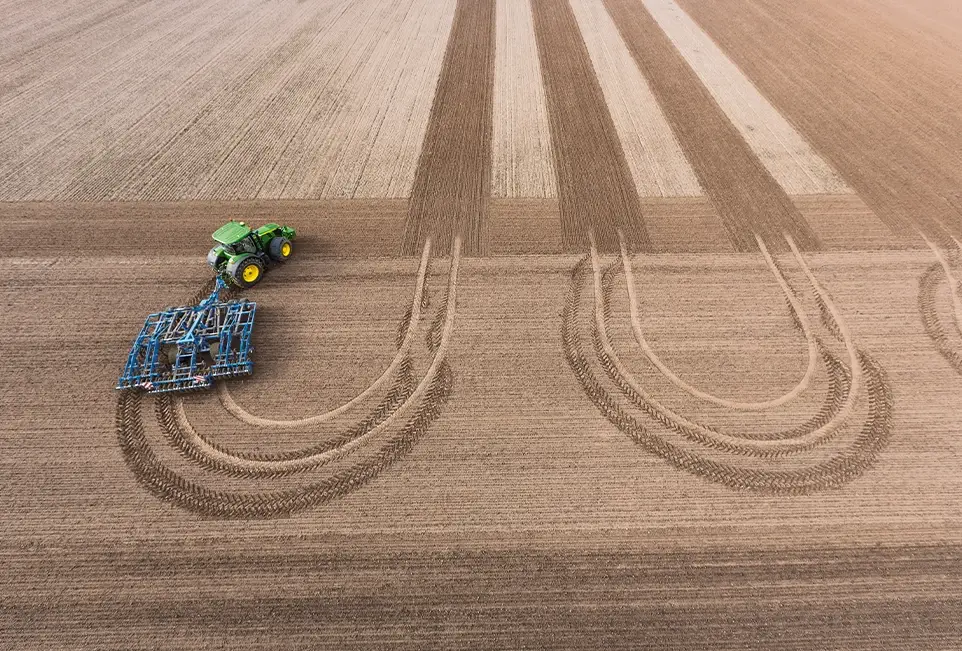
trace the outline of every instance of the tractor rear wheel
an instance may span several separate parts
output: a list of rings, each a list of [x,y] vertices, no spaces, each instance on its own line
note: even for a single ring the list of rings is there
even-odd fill
[[[238,259],[228,265],[227,272],[235,284],[242,288],[250,288],[259,282],[263,276],[264,270],[264,265],[255,255],[249,255]]]
[[[272,239],[269,244],[268,251],[270,258],[277,262],[284,262],[289,258],[292,252],[292,244],[288,238],[281,236],[277,236]]]

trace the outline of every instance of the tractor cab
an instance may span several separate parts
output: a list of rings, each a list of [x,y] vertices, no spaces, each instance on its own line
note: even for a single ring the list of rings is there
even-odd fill
[[[253,231],[243,222],[237,222],[231,221],[226,224],[215,231],[212,236],[213,240],[219,244],[228,255],[236,255],[242,253],[256,253],[257,251],[253,236]]]

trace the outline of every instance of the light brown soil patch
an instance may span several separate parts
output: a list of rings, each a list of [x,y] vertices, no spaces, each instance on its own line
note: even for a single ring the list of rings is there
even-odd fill
[[[532,0],[532,7],[547,101],[558,186],[563,244],[567,251],[583,251],[587,248],[589,230],[593,230],[602,250],[617,251],[617,230],[622,229],[636,250],[650,250],[650,242],[643,223],[641,209],[634,183],[615,127],[575,17],[567,0]]]
[[[766,95],[840,173],[882,220],[898,235],[912,235],[915,225],[923,228],[930,237],[936,237],[943,228],[962,237],[962,209],[951,204],[951,196],[962,187],[962,110],[962,89],[957,82],[962,74],[962,51],[957,44],[933,37],[924,24],[934,16],[924,11],[911,20],[912,12],[902,12],[903,20],[858,0],[824,3],[817,0],[760,0],[748,3],[725,0],[710,3],[680,0],[680,4],[716,40]]]
[[[494,82],[495,0],[459,0],[412,189],[410,208],[405,228],[402,250],[406,255],[419,255],[426,237],[431,236],[438,251],[448,251],[456,235],[463,237],[465,254],[484,253],[486,247],[485,220],[491,188],[493,87]]]
[[[703,188],[716,206],[736,250],[751,251],[757,249],[753,233],[757,232],[777,247],[783,247],[781,233],[787,230],[804,250],[819,247],[819,240],[784,191],[766,169],[662,30],[643,6],[632,0],[605,0],[606,5],[630,50],[660,103]]]

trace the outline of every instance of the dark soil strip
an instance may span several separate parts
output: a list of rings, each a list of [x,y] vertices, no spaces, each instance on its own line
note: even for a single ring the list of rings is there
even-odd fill
[[[491,199],[489,219],[489,255],[545,254],[559,254],[564,252],[561,239],[560,212],[559,204],[557,198],[506,198],[496,197]]]
[[[160,244],[166,250],[196,256],[203,267],[203,257],[210,246],[210,234],[230,219],[242,220],[256,226],[271,222],[290,225],[298,230],[293,264],[301,255],[320,255],[326,257],[378,257],[395,255],[401,239],[403,223],[408,207],[407,199],[321,199],[311,200],[202,201],[168,202],[0,202],[0,222],[11,232],[31,232],[43,229],[45,236],[31,243],[29,254],[33,256],[156,256]],[[17,238],[0,238],[0,259],[25,255],[22,242]]]
[[[711,2],[679,0],[680,4],[805,136],[825,159],[843,175],[869,207],[899,236],[914,236],[916,224],[931,238],[940,238],[943,229],[962,237],[962,202],[958,202],[962,181],[962,110],[962,84],[962,49],[957,44],[934,37],[928,27],[859,0],[755,0],[715,0]],[[947,2],[941,10],[921,12],[923,19],[949,24]]]
[[[573,12],[566,0],[532,0],[533,16],[545,89],[558,186],[563,246],[566,250],[581,252],[588,248],[588,230],[593,229],[600,251],[611,252],[619,251],[618,228],[623,231],[635,251],[652,251],[650,241],[643,221],[640,203],[620,141]]]
[[[758,248],[752,232],[758,232],[773,247],[785,247],[782,231],[788,231],[801,249],[817,249],[820,245],[817,237],[792,201],[767,170],[657,23],[638,0],[603,0],[640,69],[647,79],[700,182],[717,209],[737,251],[753,251]]]
[[[485,254],[486,250],[486,216],[490,197],[495,36],[495,0],[459,0],[456,10],[413,186],[409,209],[403,236],[402,251],[403,255],[420,255],[425,238],[432,237],[436,250],[449,250],[455,235],[460,234],[463,240],[463,252],[469,255]]]

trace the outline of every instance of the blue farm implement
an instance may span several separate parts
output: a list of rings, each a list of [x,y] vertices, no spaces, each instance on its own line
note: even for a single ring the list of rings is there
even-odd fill
[[[227,285],[219,277],[211,294],[196,306],[175,307],[148,316],[130,351],[123,374],[118,381],[117,389],[140,389],[154,393],[169,392],[208,388],[212,385],[214,378],[246,376],[253,371],[251,339],[256,307],[256,303],[243,299],[220,301],[219,294]]]

